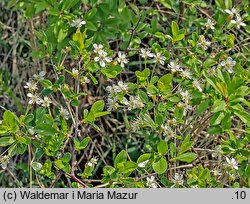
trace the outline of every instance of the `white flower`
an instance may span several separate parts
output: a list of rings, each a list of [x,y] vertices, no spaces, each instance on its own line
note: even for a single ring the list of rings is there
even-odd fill
[[[187,90],[186,91],[182,91],[181,88],[179,91],[183,101],[186,103],[188,103],[190,101],[191,97]]]
[[[125,93],[128,89],[128,85],[124,83],[121,81],[119,81],[118,84],[117,84],[121,91],[125,91]]]
[[[48,97],[44,97],[44,98],[41,102],[43,107],[49,107],[50,105],[50,103],[52,103],[50,99]]]
[[[236,62],[230,57],[228,57],[226,61],[223,61],[219,64],[226,69],[229,73],[233,73],[233,69],[232,69],[236,64]]]
[[[117,60],[120,64],[123,69],[124,65],[128,63],[128,60],[125,58],[127,57],[125,53],[119,52],[118,51],[118,55]]]
[[[212,76],[216,75],[216,68],[214,65],[213,67],[208,69],[207,72],[208,76]]]
[[[234,158],[228,159],[230,158],[226,157],[227,166],[233,169],[239,170],[238,169],[238,163]]]
[[[159,53],[155,53],[157,54],[154,54],[154,57],[153,62],[158,63],[159,61],[161,65],[164,65],[166,59],[167,58],[163,56]]]
[[[208,48],[211,44],[211,42],[207,41],[203,35],[202,34],[199,38],[199,44],[198,42],[197,46],[203,48],[201,49],[207,50]]]
[[[77,27],[78,28],[83,27],[81,26],[87,24],[85,23],[87,22],[81,19],[76,19],[72,21],[71,26],[73,27]]]
[[[168,140],[174,137],[175,137],[175,133],[171,128],[170,126],[166,124],[164,126],[162,123],[161,127],[161,131],[162,129],[163,136],[166,136],[165,141],[168,142]]]
[[[142,58],[153,57],[154,55],[155,54],[151,53],[149,49],[147,49],[141,48],[140,51],[140,55]]]
[[[216,24],[210,19],[209,18],[205,24],[206,28],[214,30],[212,29],[215,29],[214,25]]]
[[[101,51],[97,54],[100,55],[96,57],[95,56],[94,61],[99,62],[99,63],[101,67],[105,67],[106,66],[106,62],[110,63],[112,60],[110,57],[107,57],[107,52],[103,51]]]
[[[168,68],[170,68],[172,73],[176,73],[177,71],[181,71],[180,66],[177,62],[178,61],[170,61],[169,66],[168,64]]]
[[[41,103],[41,99],[39,98],[37,94],[28,93],[27,96],[30,98],[28,103],[30,104],[34,104],[35,103],[40,104]]]
[[[98,159],[95,157],[94,157],[86,164],[91,167],[95,165],[96,163],[97,165]]]
[[[38,89],[37,84],[36,82],[32,81],[28,82],[26,82],[26,86],[25,84],[24,88],[27,89],[34,91]]]
[[[67,109],[66,109],[62,107],[61,107],[59,112],[61,116],[67,120],[68,120],[70,115]]]
[[[157,188],[157,185],[155,181],[155,177],[153,176],[145,178],[147,179],[147,181],[146,185],[150,188]]]
[[[232,10],[226,9],[223,11],[225,12],[231,16],[237,15],[238,13],[236,9],[234,8],[230,9]]]
[[[123,98],[120,102],[125,105],[128,105],[129,103],[129,102],[124,96]]]
[[[117,102],[118,98],[116,96],[114,99],[108,98],[107,101],[107,110],[110,111],[118,109],[117,108],[117,104],[118,106]]]
[[[194,80],[192,83],[194,87],[195,87],[201,92],[202,92],[202,88],[199,81],[198,80]]]
[[[36,74],[33,75],[33,78],[38,81],[39,80],[43,80],[46,73],[45,71],[40,71],[38,75]]]
[[[167,124],[171,127],[172,126],[176,126],[177,124],[177,122],[175,118],[173,118],[168,120],[167,119]]]
[[[9,162],[9,157],[6,155],[2,157],[1,160],[1,166],[4,171],[7,167]]]
[[[140,109],[144,107],[145,106],[139,97],[140,96],[130,96],[130,98],[128,106],[128,110],[132,110],[138,108]]]
[[[183,175],[178,173],[175,173],[173,176],[172,182],[176,185],[183,185],[184,181],[183,179]]]
[[[232,181],[234,181],[236,178],[237,177],[233,174],[231,174],[227,175],[229,176],[229,180]]]
[[[124,83],[121,81],[119,81],[117,85],[107,86],[106,89],[109,93],[109,97],[113,98],[111,97],[113,97],[118,93],[123,92],[121,91],[127,92],[128,88],[128,85]]]
[[[215,170],[211,170],[211,171],[215,177],[218,177],[222,175],[222,174],[219,170],[213,169]]]
[[[98,53],[103,51],[103,45],[102,44],[98,44],[97,46],[97,44],[93,44],[94,50],[94,52],[98,54]]]
[[[79,71],[77,69],[73,68],[72,71],[73,78],[77,79],[79,74]]]
[[[181,70],[181,74],[182,78],[187,79],[192,79],[192,76],[191,72],[190,72],[187,70]]]
[[[244,23],[239,15],[236,15],[236,20],[234,20],[234,19],[230,21],[230,22],[236,26],[238,30],[239,29],[240,29],[241,26],[244,27],[247,25]]]
[[[222,150],[220,145],[218,146],[216,146],[214,152],[212,153],[212,157],[215,158],[220,157],[222,154]]]
[[[85,76],[82,78],[82,82],[85,83],[90,83],[90,79],[88,77]]]
[[[147,164],[149,161],[150,160],[146,160],[144,161],[139,163],[138,166],[142,168],[144,168]]]

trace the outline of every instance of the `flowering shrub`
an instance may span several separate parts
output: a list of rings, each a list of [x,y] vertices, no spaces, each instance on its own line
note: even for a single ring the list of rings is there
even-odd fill
[[[9,8],[23,17],[23,21],[29,23],[30,40],[27,46],[31,53],[27,60],[33,60],[33,65],[26,73],[28,79],[8,77],[8,72],[3,63],[0,80],[2,80],[1,91],[2,95],[7,94],[7,99],[1,96],[3,113],[0,127],[1,165],[1,186],[26,187],[134,187],[140,188],[181,187],[250,187],[249,143],[250,139],[250,109],[249,96],[250,92],[249,49],[250,18],[247,0],[237,5],[233,5],[231,0],[217,0],[215,6],[200,0],[196,1],[156,1],[152,3],[139,0],[136,4],[129,1],[96,0],[34,1],[8,1]],[[11,94],[7,87],[14,88],[15,79],[22,87],[22,93]],[[8,100],[13,100],[16,106],[8,106]],[[3,60],[8,61],[8,57]]]

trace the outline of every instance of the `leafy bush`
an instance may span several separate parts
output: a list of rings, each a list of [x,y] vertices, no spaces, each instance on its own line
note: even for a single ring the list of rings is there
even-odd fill
[[[250,19],[248,1],[244,0],[234,6],[231,0],[216,0],[214,4],[199,0],[171,1],[141,1],[85,0],[43,1],[14,0],[3,3],[1,12],[6,13],[10,10],[17,16],[16,25],[9,26],[6,18],[0,19],[5,26],[1,31],[11,40],[7,30],[18,29],[13,43],[0,42],[7,49],[2,49],[0,79],[1,83],[0,89],[3,113],[0,127],[1,165],[1,186],[16,187],[119,187],[151,188],[164,187],[250,187],[249,143],[250,139],[250,104],[249,39],[250,27],[248,23]],[[14,61],[9,58],[9,52],[19,59],[17,68],[13,66]],[[16,70],[8,71],[11,66]],[[19,37],[25,32],[24,38]]]

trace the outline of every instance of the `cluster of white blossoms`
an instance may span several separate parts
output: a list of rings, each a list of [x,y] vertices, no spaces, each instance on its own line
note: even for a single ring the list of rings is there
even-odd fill
[[[116,110],[120,105],[118,104],[120,103],[124,106],[129,110],[133,110],[138,108],[140,109],[144,107],[145,106],[139,96],[135,96],[131,95],[129,96],[129,100],[125,97],[124,97],[128,92],[128,85],[121,81],[119,81],[116,86],[114,83],[112,86],[107,86],[106,89],[108,92],[107,107],[108,111]],[[122,95],[123,96],[122,99],[118,100],[118,99],[122,97],[118,97],[118,95]]]
[[[96,57],[94,59],[95,62],[99,62],[99,63],[101,67],[105,67],[106,65],[106,63],[110,63],[114,60],[112,58],[108,56],[108,53],[104,50],[104,46],[101,44],[93,44],[94,50],[93,50],[96,55]],[[123,69],[125,66],[125,64],[129,63],[127,57],[125,53],[119,51],[118,54],[118,58],[117,56],[116,60],[120,65]]]
[[[153,176],[149,177],[147,177],[146,180],[147,180],[146,185],[150,188],[157,188],[157,184],[155,180],[155,177]]]
[[[187,104],[190,102],[191,98],[191,97],[188,91],[186,89],[185,91],[180,88],[179,88],[178,92],[179,92],[184,103]]]
[[[44,97],[43,99],[39,97],[40,96],[36,93],[32,94],[33,93],[28,93],[27,95],[29,98],[29,102],[27,102],[31,105],[35,104],[35,103],[44,107],[49,107],[52,102],[51,101],[48,97]]]
[[[121,81],[119,81],[116,86],[114,83],[112,86],[107,86],[106,89],[109,93],[109,97],[115,97],[117,94],[122,93],[127,93],[128,89],[128,85]]]
[[[96,163],[97,165],[98,160],[97,157],[95,157],[91,158],[91,159],[87,164],[89,167],[93,167]]]
[[[133,120],[130,125],[131,130],[132,132],[136,132],[142,128],[144,124],[144,122],[140,116],[137,116],[137,119]]]
[[[71,24],[72,28],[73,27],[79,28],[86,24],[86,21],[83,20],[79,18],[74,20],[73,20]]]
[[[28,89],[27,97],[29,98],[28,104],[32,105],[35,104],[40,105],[44,107],[49,107],[52,102],[51,101],[49,98],[49,97],[46,96],[42,99],[36,91],[37,91],[38,87],[38,80],[40,80],[44,79],[45,73],[46,72],[42,71],[38,74],[40,75],[33,75],[33,77],[28,83],[27,81],[25,86],[24,84],[24,88],[27,89]]]
[[[237,29],[240,29],[241,26],[244,27],[247,25],[243,22],[241,17],[237,10],[234,8],[230,9],[232,10],[226,9],[223,11],[230,15],[232,19],[231,20],[230,22],[234,25],[235,25]],[[232,18],[236,17],[235,18],[235,19]]]
[[[227,167],[228,167],[232,169],[234,169],[238,170],[238,162],[233,158],[229,159],[227,156],[226,159],[227,165],[226,163]]]
[[[185,90],[185,91],[180,88],[179,87],[178,91],[181,96],[182,101],[178,102],[176,106],[178,108],[182,108],[184,109],[183,114],[184,115],[186,115],[188,110],[192,110],[192,106],[189,103],[191,99],[191,96],[187,90]]]
[[[193,87],[197,89],[198,89],[199,92],[203,92],[201,91],[203,90],[201,84],[198,80],[194,79],[192,83]]]
[[[184,184],[183,175],[183,174],[176,173],[172,176],[174,177],[170,180],[175,184],[171,187],[173,187],[177,185],[180,186],[178,185],[183,185]]]
[[[236,60],[235,62],[231,57],[228,57],[226,60],[221,62],[220,65],[226,69],[229,73],[233,73],[233,68],[236,64]]]
[[[74,79],[77,79],[79,75],[79,71],[77,69],[73,68],[72,71],[72,75]]]
[[[205,24],[205,25],[207,29],[212,29],[213,30],[216,28],[214,27],[215,23],[210,19],[208,19],[206,23]]]
[[[211,170],[211,171],[214,176],[214,177],[218,177],[222,175],[222,174],[219,170],[215,169]]]
[[[207,50],[209,46],[210,47],[211,46],[211,42],[205,39],[206,38],[202,35],[200,36],[199,37],[199,41],[197,45],[197,46],[202,48],[203,50]]]
[[[160,129],[162,133],[164,137],[165,135],[165,140],[166,142],[170,140],[169,139],[173,138],[174,136],[175,138],[175,133],[173,129],[173,126],[174,128],[177,124],[177,122],[175,118],[171,118],[173,119],[168,119],[165,124],[162,124],[160,128]]]
[[[67,120],[69,119],[70,115],[68,110],[62,107],[61,107],[59,111],[60,115]]]
[[[161,53],[151,53],[149,49],[141,48],[140,51],[140,56],[145,59],[149,58],[153,58],[153,62],[156,63],[161,63],[159,64],[164,65],[166,60],[166,57],[161,55]]]

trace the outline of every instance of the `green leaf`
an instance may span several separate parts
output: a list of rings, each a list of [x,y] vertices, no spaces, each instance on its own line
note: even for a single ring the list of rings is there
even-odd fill
[[[179,155],[174,159],[177,160],[190,163],[193,161],[197,158],[197,155],[194,153],[193,153],[189,152],[191,153],[186,153]]]
[[[94,103],[91,108],[90,111],[91,112],[93,113],[97,113],[103,111],[105,104],[104,100],[99,100],[95,102]]]
[[[226,46],[231,48],[235,46],[234,45],[235,38],[234,34],[230,34],[227,39],[225,43],[223,44]]]
[[[122,70],[121,66],[117,65],[115,66],[111,66],[106,68],[102,68],[101,71],[101,72],[109,78],[114,78],[119,74],[120,74]]]
[[[83,34],[81,32],[77,32],[73,34],[73,39],[74,41],[79,43],[80,47],[79,47],[81,51],[84,47],[84,45]]]
[[[54,85],[59,85],[64,83],[65,79],[66,78],[62,75],[60,76],[59,77],[55,83]]]
[[[225,130],[230,130],[231,126],[231,115],[228,111],[225,115],[225,116],[222,120],[221,122],[222,126]]]
[[[77,99],[73,99],[71,102],[72,106],[79,106],[79,100]]]
[[[93,31],[97,31],[97,27],[90,21],[87,21],[86,24],[86,28]]]
[[[176,147],[174,143],[172,141],[169,146],[170,148],[170,156],[173,157],[174,157],[174,156],[176,152]]]
[[[106,111],[102,111],[104,112],[99,112],[94,114],[95,119],[96,118],[104,116],[109,114],[112,112]]]
[[[137,163],[139,167],[143,168],[148,164],[150,160],[152,155],[148,153],[146,154],[141,155],[137,160]]]
[[[224,112],[218,112],[214,114],[210,121],[211,126],[212,125],[216,125],[220,124],[222,120],[225,116]]]
[[[250,124],[250,114],[245,111],[234,111],[234,114],[238,116],[244,123],[249,124]]]
[[[135,74],[137,77],[139,81],[146,81],[148,78],[150,74],[150,70],[147,68],[146,68],[142,71],[136,71]]]
[[[125,150],[122,150],[116,157],[114,161],[114,165],[116,169],[118,167],[116,166],[120,163],[127,161],[127,154]]]
[[[43,123],[41,123],[35,126],[35,131],[40,134],[47,136],[51,136],[59,132],[53,127],[49,124]]]
[[[174,35],[173,42],[177,42],[183,39],[185,36],[184,34],[179,34],[175,36]]]
[[[117,166],[118,168],[120,173],[130,173],[134,171],[137,167],[137,164],[135,162],[131,161],[124,161],[126,162],[118,163]]]
[[[13,137],[0,137],[0,147],[7,146],[13,144],[15,141]]]
[[[19,128],[19,120],[16,115],[12,112],[8,110],[6,111],[5,111],[3,115],[3,119],[2,123],[0,127],[2,127],[1,130],[1,132],[4,132],[4,133],[7,132],[15,133]],[[6,130],[4,131],[6,132],[3,131]]]
[[[138,94],[140,97],[143,103],[147,104],[149,100],[147,95],[144,91],[143,92],[140,88],[138,92],[140,92]]]
[[[198,107],[196,111],[196,115],[198,116],[205,112],[208,108],[210,104],[211,99],[210,101],[210,99],[207,100],[202,102]]]
[[[69,162],[71,158],[71,156],[70,152],[66,152],[62,158],[62,160],[61,158],[62,162]]]
[[[158,143],[157,148],[158,152],[163,155],[166,154],[167,150],[168,150],[168,146],[165,140],[162,140]]]
[[[190,141],[191,136],[189,134],[183,141],[178,152],[178,155],[180,155],[189,150],[190,150],[190,149],[192,145],[192,141]]]
[[[65,165],[64,164],[62,161],[63,160],[56,160],[55,163],[56,167],[60,168],[58,169],[63,169]]]
[[[85,149],[91,140],[91,138],[89,137],[87,137],[83,139],[79,144],[79,150]],[[76,139],[75,137],[74,139]]]
[[[167,169],[168,165],[166,159],[162,157],[159,159],[159,160],[153,163],[153,168],[156,173],[161,174],[165,173]]]
[[[226,104],[224,100],[220,100],[218,99],[214,101],[214,104],[211,110],[211,112],[215,113],[221,111],[225,111],[226,109]]]
[[[24,119],[24,123],[27,125],[28,124],[34,119],[34,115],[32,114],[28,114]]]
[[[179,27],[177,23],[174,21],[172,21],[172,25],[171,30],[172,28],[172,33],[174,37],[178,35],[179,31]]]
[[[162,93],[164,93],[168,92],[172,90],[172,74],[166,74],[162,76],[159,80],[157,84],[157,86]]]
[[[66,28],[61,28],[59,31],[57,41],[59,43],[63,41],[67,35],[68,33],[68,29]]]

